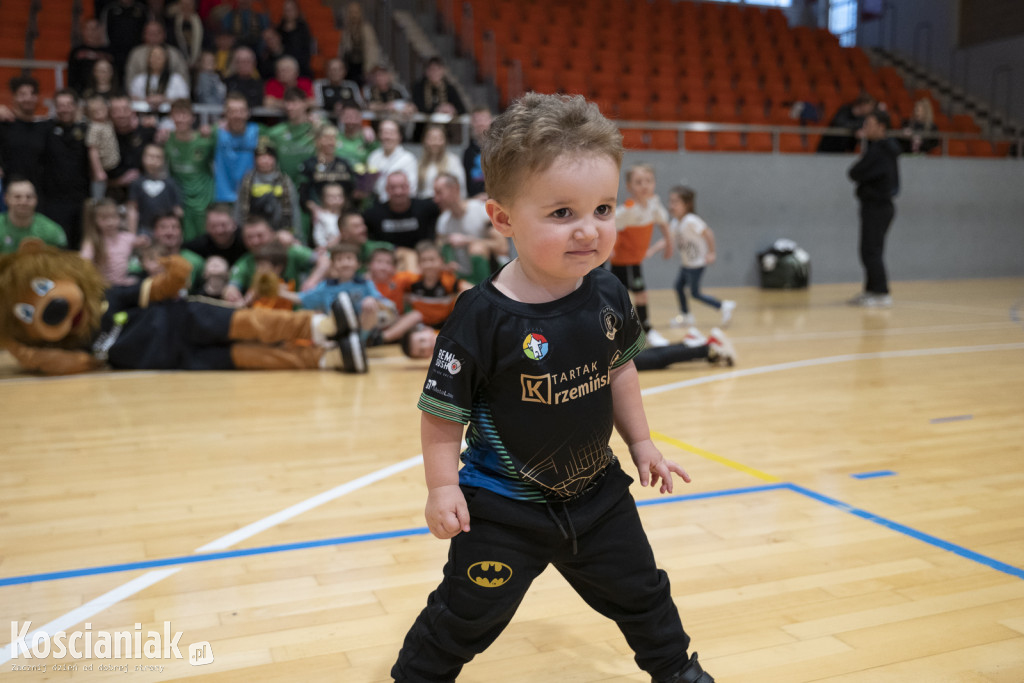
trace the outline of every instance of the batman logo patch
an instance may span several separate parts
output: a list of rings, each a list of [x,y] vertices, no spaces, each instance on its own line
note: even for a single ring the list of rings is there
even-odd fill
[[[472,582],[482,587],[489,588],[500,587],[509,581],[513,573],[511,567],[500,562],[492,561],[482,561],[474,564],[469,567],[467,571],[467,575]]]

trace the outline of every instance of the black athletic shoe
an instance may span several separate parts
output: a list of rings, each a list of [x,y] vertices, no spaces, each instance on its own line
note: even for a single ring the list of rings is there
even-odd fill
[[[337,369],[343,372],[359,374],[368,372],[368,366],[363,343],[358,332],[350,332],[347,336],[338,339],[339,349],[341,353],[342,361],[342,367]]]
[[[652,678],[652,683],[714,683],[714,679],[707,673],[702,668],[697,660],[697,654],[694,653],[684,668],[678,672],[664,679],[658,679]]]
[[[336,340],[340,341],[345,338],[352,332],[358,332],[360,327],[353,302],[346,292],[340,292],[331,305],[331,311],[337,326]]]

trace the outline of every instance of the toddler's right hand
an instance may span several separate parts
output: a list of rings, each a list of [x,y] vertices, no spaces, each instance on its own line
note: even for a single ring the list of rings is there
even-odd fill
[[[427,524],[432,534],[439,539],[449,539],[461,532],[470,532],[470,517],[464,495],[458,485],[444,485],[429,490],[425,513]]]

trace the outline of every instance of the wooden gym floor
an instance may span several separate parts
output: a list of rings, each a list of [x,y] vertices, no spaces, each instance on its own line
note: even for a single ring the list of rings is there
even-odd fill
[[[671,576],[676,601],[705,667],[722,683],[984,682],[1021,683],[1024,673],[1024,279],[897,283],[892,310],[861,310],[842,305],[856,286],[815,285],[807,292],[711,289],[740,302],[730,333],[741,358],[732,371],[695,362],[641,375],[649,420],[664,454],[684,464],[695,481],[665,498],[634,487],[658,560]],[[427,364],[373,349],[370,375],[356,377],[330,373],[103,373],[53,380],[22,375],[5,353],[0,358],[0,678],[13,681],[116,680],[124,673],[99,671],[101,665],[126,668],[139,681],[202,677],[211,681],[384,681],[408,627],[438,581],[448,545],[423,533],[424,494],[415,403]],[[589,610],[553,570],[538,579],[509,629],[459,679],[466,683],[646,681],[614,626]],[[102,631],[180,631],[183,659],[105,659],[11,658],[7,622],[47,632]],[[672,294],[661,290],[652,296],[656,323],[675,313]],[[215,658],[209,665],[191,666],[186,645],[206,641]],[[718,315],[697,303],[696,313],[705,333]],[[163,668],[139,674],[135,666]]]

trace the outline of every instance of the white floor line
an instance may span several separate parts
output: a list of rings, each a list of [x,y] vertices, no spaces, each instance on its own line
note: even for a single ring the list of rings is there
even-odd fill
[[[1024,349],[1024,343],[1003,344],[894,351],[844,355],[798,361],[732,371],[645,389],[642,393],[647,396],[708,383],[782,371],[859,360],[986,352]],[[418,455],[336,487],[237,530],[198,548],[194,552],[206,552],[225,549],[300,514],[421,463],[422,456]],[[30,644],[35,633],[44,632],[51,636],[83,621],[180,571],[181,567],[148,572],[100,596],[36,629],[24,639]],[[0,667],[12,660],[12,642],[0,649]]]

